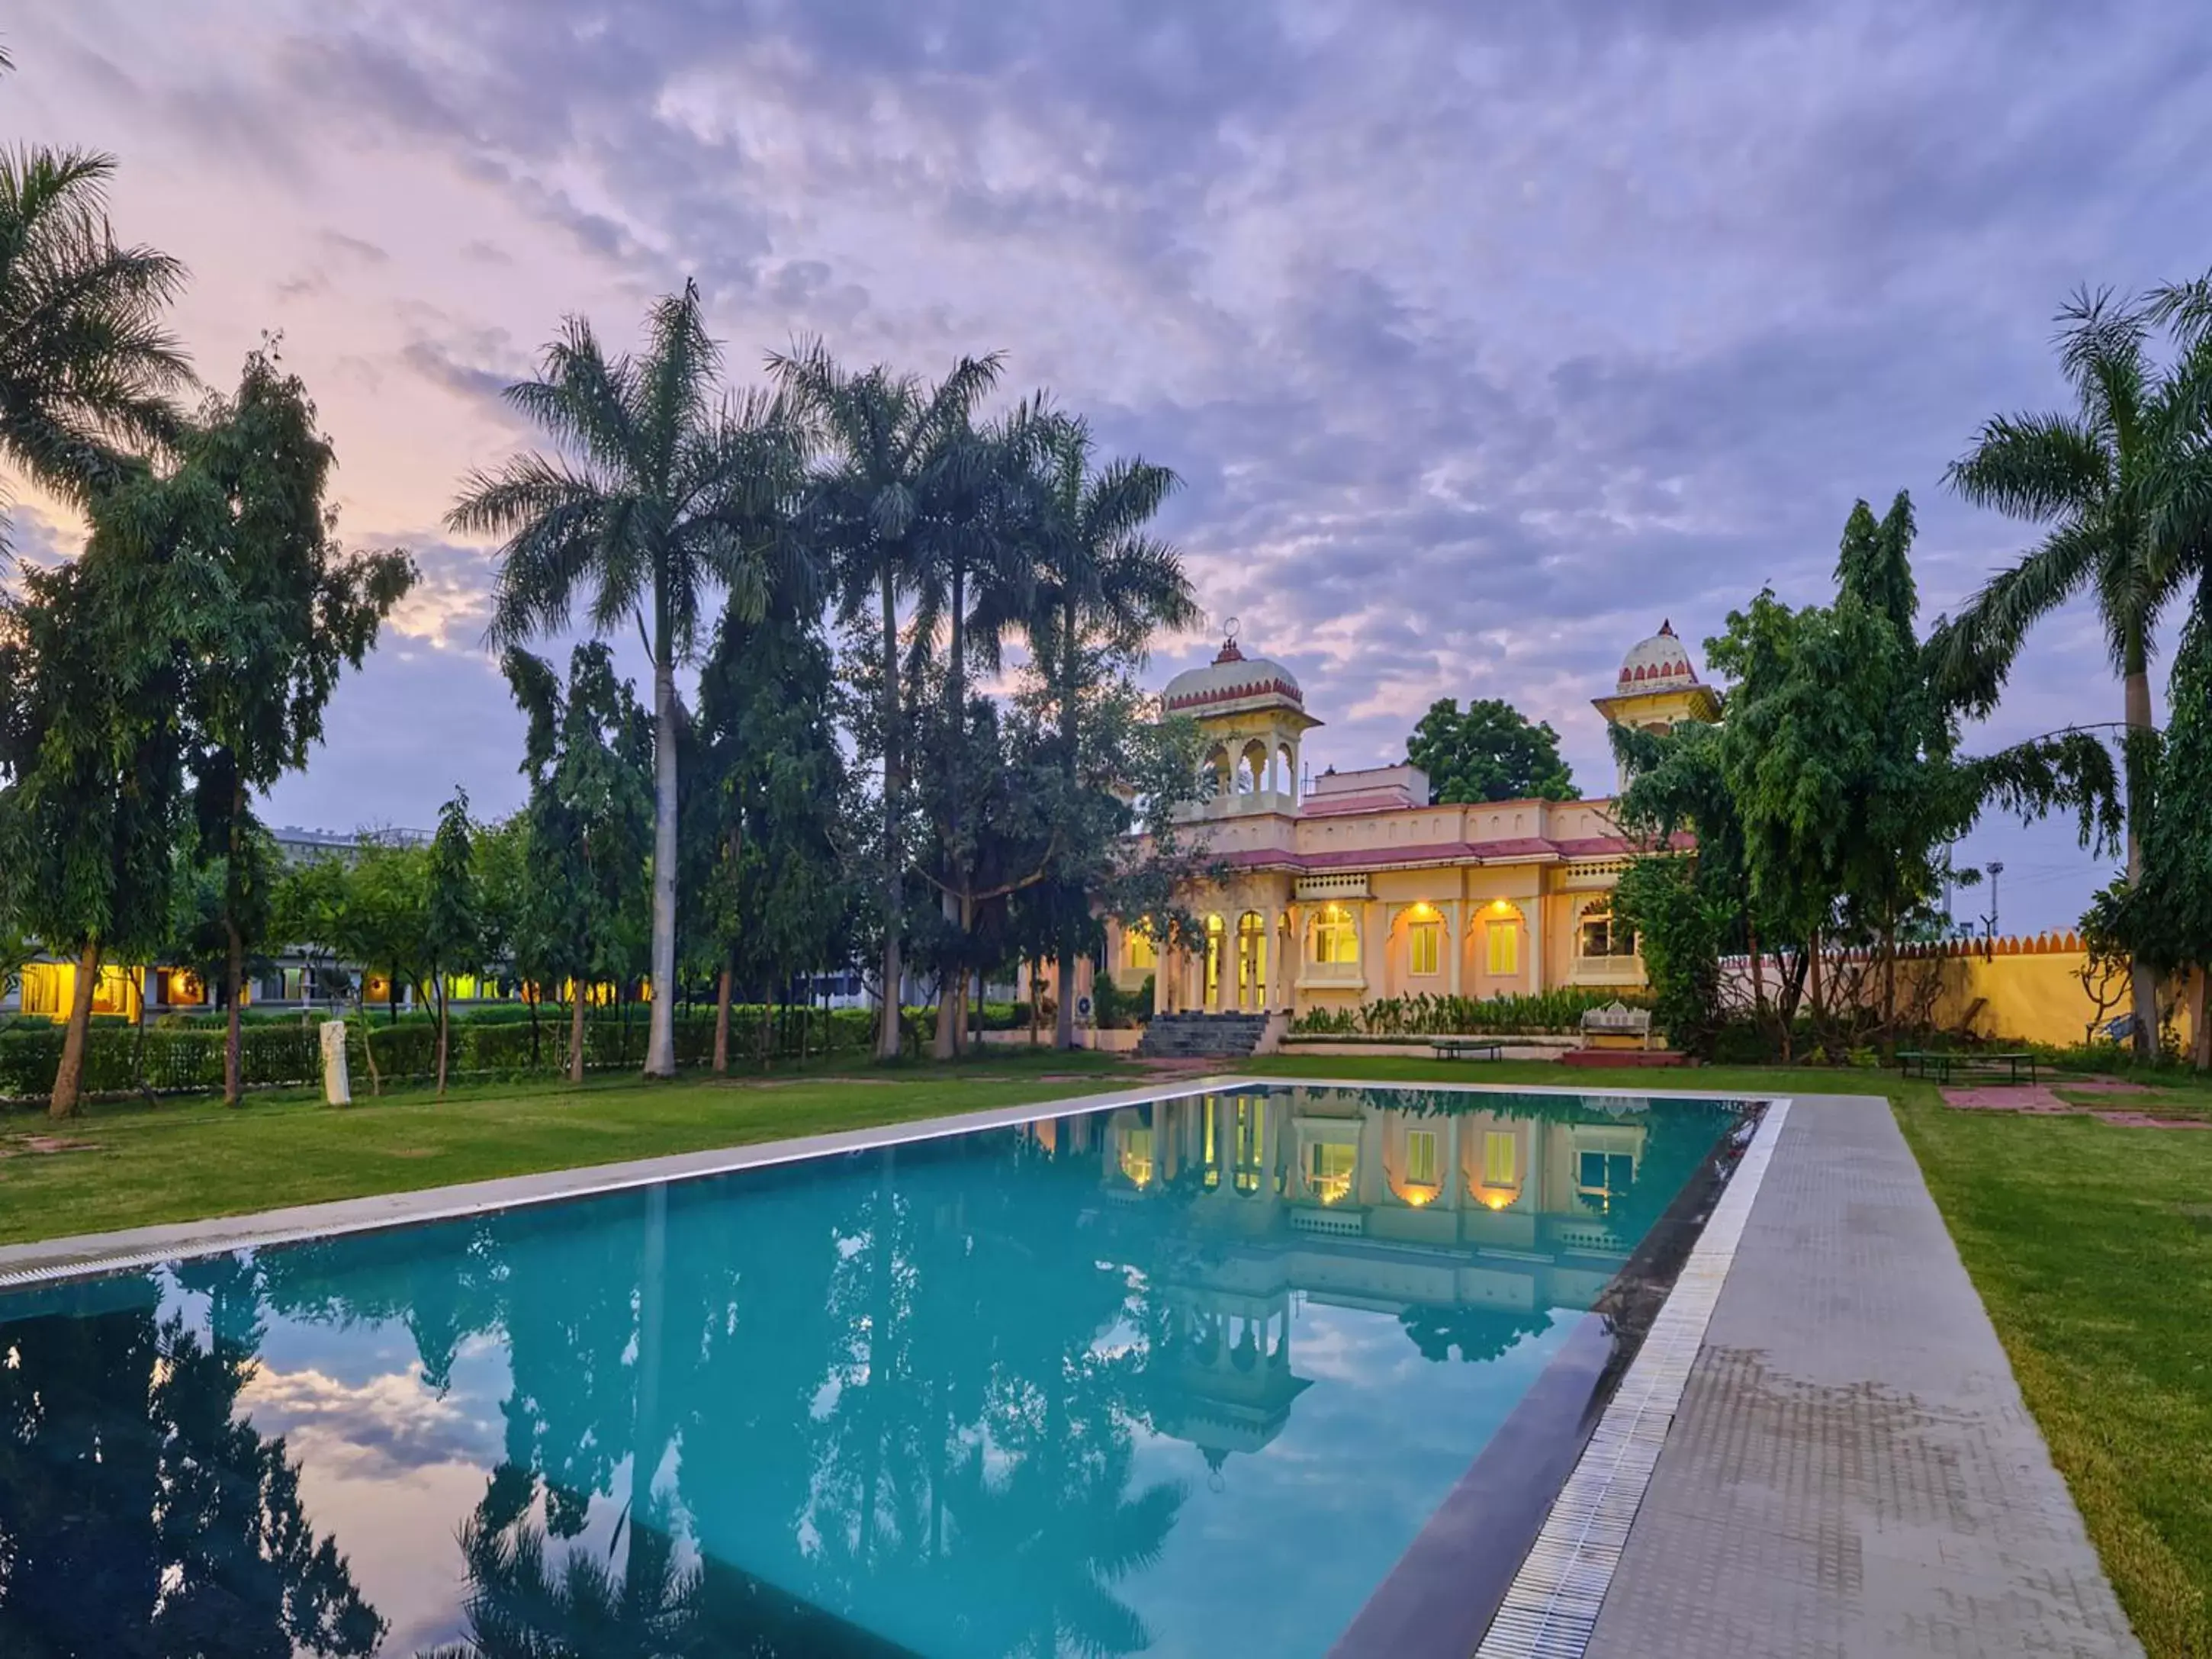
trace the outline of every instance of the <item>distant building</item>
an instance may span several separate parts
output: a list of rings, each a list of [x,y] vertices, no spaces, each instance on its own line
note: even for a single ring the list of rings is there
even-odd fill
[[[1166,711],[1194,719],[1206,735],[1210,792],[1186,812],[1194,836],[1228,873],[1182,896],[1206,929],[1200,943],[1164,951],[1149,938],[1109,921],[1107,969],[1125,991],[1154,976],[1154,1009],[1302,1012],[1422,993],[1480,997],[1570,987],[1636,988],[1646,982],[1633,936],[1613,922],[1610,895],[1632,850],[1611,815],[1614,798],[1432,805],[1427,776],[1410,763],[1324,774],[1300,788],[1303,737],[1322,721],[1307,711],[1300,684],[1283,664],[1244,655],[1232,635],[1212,663],[1176,676],[1163,693]],[[1607,720],[1652,728],[1717,718],[1718,702],[1668,625],[1627,653],[1612,694],[1593,700]]]

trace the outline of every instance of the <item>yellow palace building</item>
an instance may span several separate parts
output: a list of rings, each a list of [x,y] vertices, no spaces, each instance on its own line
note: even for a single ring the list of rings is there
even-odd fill
[[[1222,875],[1182,896],[1182,907],[1204,920],[1202,942],[1162,952],[1142,933],[1109,922],[1108,966],[1118,986],[1131,990],[1153,975],[1155,1012],[1301,1012],[1425,994],[1483,998],[1565,987],[1632,988],[1646,982],[1632,934],[1612,922],[1611,892],[1632,850],[1611,815],[1613,798],[1432,805],[1426,775],[1410,763],[1323,775],[1300,789],[1302,741],[1322,721],[1307,711],[1299,683],[1281,663],[1243,654],[1232,635],[1211,664],[1176,675],[1163,693],[1165,712],[1194,719],[1205,734],[1211,789],[1188,810],[1191,834]],[[1717,717],[1719,702],[1668,625],[1628,652],[1612,691],[1593,702],[1607,721],[1656,728]]]

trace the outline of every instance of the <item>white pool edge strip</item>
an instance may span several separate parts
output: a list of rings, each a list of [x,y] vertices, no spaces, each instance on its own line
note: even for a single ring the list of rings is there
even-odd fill
[[[1583,1659],[1684,1391],[1787,1117],[1789,1100],[1771,1101],[1635,1358],[1569,1477],[1476,1652],[1475,1659]]]

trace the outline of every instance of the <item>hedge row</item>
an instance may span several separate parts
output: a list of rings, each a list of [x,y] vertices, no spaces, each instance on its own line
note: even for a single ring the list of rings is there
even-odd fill
[[[142,1083],[158,1092],[204,1091],[222,1086],[224,1031],[219,1028],[154,1026],[142,1031],[126,1023],[101,1021],[88,1035],[84,1088],[96,1094],[136,1093]],[[511,1075],[563,1071],[568,1062],[568,1021],[550,1009],[534,1034],[526,1020],[457,1021],[452,1025],[449,1074]],[[248,1085],[318,1084],[320,1078],[319,1023],[243,1024],[240,1035],[244,1076]],[[64,1042],[61,1026],[28,1022],[0,1030],[0,1098],[41,1098],[50,1092]],[[780,1024],[771,1013],[767,1048],[773,1058],[796,1058],[803,1038],[807,1053],[851,1052],[866,1050],[874,1032],[873,1015],[865,1009],[791,1012]],[[428,1017],[373,1024],[376,1067],[385,1079],[428,1078],[434,1073],[436,1026]],[[647,1012],[641,1006],[631,1019],[592,1018],[586,1025],[586,1066],[593,1070],[641,1066],[647,1039]],[[710,1011],[678,1016],[674,1025],[678,1064],[703,1065],[712,1059],[714,1017]],[[732,1010],[732,1061],[744,1065],[761,1050],[761,1010],[742,1007]],[[356,1094],[370,1086],[362,1021],[349,1020],[349,1064]]]

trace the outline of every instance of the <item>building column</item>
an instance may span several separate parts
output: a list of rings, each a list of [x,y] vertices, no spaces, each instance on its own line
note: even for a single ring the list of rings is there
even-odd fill
[[[1362,975],[1365,981],[1364,998],[1371,1000],[1388,994],[1384,986],[1384,966],[1387,957],[1388,909],[1382,902],[1370,898],[1361,903],[1360,943]]]
[[[1533,993],[1540,993],[1546,988],[1543,965],[1544,917],[1540,889],[1539,893],[1527,902],[1528,946],[1528,970],[1530,977],[1530,988]]]
[[[1156,950],[1153,978],[1152,1012],[1157,1015],[1170,1012],[1170,975],[1172,969],[1173,953],[1170,947],[1162,943]]]
[[[1456,997],[1462,994],[1463,959],[1469,939],[1463,933],[1468,911],[1468,901],[1455,898],[1443,905],[1448,945],[1447,994]]]

